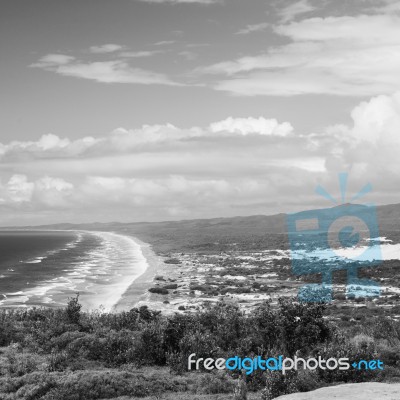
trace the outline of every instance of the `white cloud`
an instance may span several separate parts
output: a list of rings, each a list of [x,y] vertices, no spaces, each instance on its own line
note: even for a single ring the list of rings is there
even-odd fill
[[[75,57],[61,54],[50,54],[43,56],[38,62],[31,65],[31,67],[35,67],[42,68],[50,67],[56,65],[62,65],[67,64],[75,60]]]
[[[332,126],[327,129],[327,134],[331,137],[342,138],[340,150],[331,153],[327,160],[328,169],[345,168],[350,171],[353,178],[359,182],[359,187],[369,181],[373,184],[374,190],[379,201],[385,203],[398,202],[398,188],[400,184],[400,164],[398,156],[398,150],[400,146],[400,91],[390,95],[382,95],[374,97],[367,101],[363,101],[352,110],[351,115],[353,122],[351,126],[339,125]]]
[[[12,207],[19,207],[22,205],[30,204],[38,208],[48,207],[55,208],[66,206],[68,197],[71,196],[74,186],[70,183],[60,178],[56,178],[48,176],[44,176],[31,182],[26,174],[13,174],[5,185],[0,183],[0,205]]]
[[[69,139],[65,138],[66,139],[61,139],[57,136],[53,134],[46,134],[41,137],[37,143],[38,148],[46,151],[51,149],[58,148],[64,148],[71,144],[70,143]]]
[[[51,55],[51,57],[45,56],[36,63],[31,65],[32,67],[41,68],[47,71],[51,71],[64,76],[93,80],[104,83],[123,83],[148,85],[152,84],[171,85],[181,86],[181,84],[172,81],[166,75],[138,68],[133,68],[125,61],[121,60],[90,62],[82,62],[72,57],[58,55],[58,59]]]
[[[6,157],[9,159],[24,159],[29,156],[41,158],[42,157],[73,157],[83,153],[102,140],[91,137],[86,137],[73,141],[72,141],[67,138],[61,138],[53,134],[44,134],[36,141],[13,141],[8,144],[4,144],[0,143],[0,159]]]
[[[255,134],[264,135],[286,136],[292,132],[293,128],[290,123],[286,122],[281,124],[275,119],[266,119],[262,117],[256,118],[248,117],[250,118],[236,118],[230,117],[224,120],[210,124],[210,130],[215,133],[222,132],[237,133],[243,135]]]
[[[162,146],[180,146],[178,142],[185,143],[198,140],[214,140],[248,136],[259,136],[282,137],[287,136],[294,130],[289,122],[279,122],[275,119],[267,119],[263,117],[256,118],[252,117],[244,118],[236,118],[230,117],[224,120],[211,123],[208,128],[194,127],[183,129],[170,124],[158,125],[144,125],[140,128],[134,129],[117,128],[108,135],[103,137],[86,137],[72,141],[67,138],[61,138],[53,134],[45,134],[36,141],[14,141],[8,144],[0,144],[0,160],[9,160],[14,161],[31,159],[66,158],[73,158],[99,156],[131,152],[139,152],[145,149],[158,149]]]
[[[399,44],[399,38],[395,36],[400,32],[399,17],[387,15],[361,15],[357,16],[328,17],[324,18],[312,18],[277,26],[274,30],[280,34],[291,38],[297,41],[316,41],[321,42],[337,40],[352,41],[356,41],[356,45],[363,44],[372,46],[383,44]]]
[[[363,146],[371,147],[379,153],[380,149],[391,147],[400,145],[400,91],[390,95],[380,95],[372,98],[357,105],[351,112],[351,116],[353,123],[351,127],[341,124],[334,125],[326,128],[329,135],[339,134],[346,138],[354,147]]]
[[[105,44],[103,45],[90,47],[89,51],[92,53],[97,54],[111,53],[114,52],[119,51],[124,49],[124,46],[123,46],[116,44]]]
[[[160,41],[153,44],[156,46],[163,46],[173,44],[177,42],[173,40],[162,40],[164,41]]]
[[[11,176],[9,180],[6,185],[0,188],[1,192],[1,198],[6,202],[10,202],[18,204],[20,203],[27,202],[31,200],[34,188],[34,184],[28,181],[27,177],[24,175],[16,174]]]
[[[271,48],[266,53],[253,56],[247,56],[231,61],[221,62],[210,66],[197,69],[197,72],[222,76],[215,85],[216,89],[230,92],[237,95],[257,95],[288,96],[304,94],[324,94],[350,96],[369,96],[392,93],[395,88],[400,86],[400,17],[392,15],[362,15],[354,17],[345,16],[341,17],[313,18],[274,27],[276,33],[291,39],[291,43]]]
[[[337,191],[337,173],[348,169],[355,191],[370,181],[376,190],[372,201],[395,202],[400,181],[400,164],[397,154],[400,143],[400,94],[377,96],[358,105],[351,113],[353,123],[349,126],[332,126],[321,132],[307,135],[295,134],[289,122],[278,122],[274,119],[249,117],[245,118],[230,117],[210,124],[206,127],[179,128],[171,124],[159,125],[147,125],[134,129],[118,128],[107,136],[74,140],[46,134],[36,141],[16,142],[0,145],[1,162],[0,208],[3,212],[2,222],[15,213],[17,222],[34,215],[42,223],[50,217],[54,220],[150,220],[223,216],[300,210],[305,207],[312,208],[318,200],[313,191],[318,182],[333,192]]]
[[[33,202],[42,207],[53,209],[57,209],[70,206],[73,195],[74,185],[60,178],[56,178],[48,176],[45,176],[37,180],[34,184]]]
[[[37,215],[45,214],[44,218],[60,219],[69,209],[79,219],[103,219],[107,214],[112,219],[120,219],[115,215],[123,212],[127,215],[138,214],[131,218],[148,219],[222,215],[233,207],[245,205],[252,201],[262,205],[264,199],[277,193],[282,180],[277,177],[289,169],[291,176],[309,171],[319,172],[321,167],[316,168],[316,161],[308,161],[305,153],[302,160],[298,155],[300,148],[311,155],[302,138],[291,134],[291,124],[261,117],[237,118],[231,117],[205,127],[179,128],[171,124],[159,125],[147,125],[131,130],[120,128],[103,137],[73,140],[52,135],[44,135],[36,141],[16,142],[0,145],[0,162],[3,167],[0,175],[6,184],[0,187],[0,207],[18,210],[19,220],[24,220],[23,215],[37,211]]]

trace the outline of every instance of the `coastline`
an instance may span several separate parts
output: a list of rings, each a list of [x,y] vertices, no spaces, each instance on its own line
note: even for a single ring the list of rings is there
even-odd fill
[[[154,254],[150,245],[125,232],[65,229],[40,230],[44,232],[67,232],[75,234],[75,238],[72,242],[68,242],[65,246],[41,253],[25,263],[32,264],[37,268],[47,268],[54,260],[49,261],[49,257],[59,253],[64,250],[73,251],[85,235],[100,238],[104,243],[99,249],[84,247],[84,253],[79,252],[72,255],[65,253],[60,263],[66,265],[56,276],[41,280],[33,285],[17,288],[3,296],[0,302],[0,308],[29,308],[38,306],[51,307],[63,307],[69,298],[79,292],[81,305],[85,311],[103,310],[108,312],[129,310],[139,301],[145,299],[147,289],[151,286],[158,267],[163,264],[162,260]]]
[[[119,261],[125,258],[125,255],[133,250],[135,261],[130,260],[110,266],[103,265],[104,270],[103,275],[98,276],[94,283],[91,284],[85,283],[85,289],[81,294],[80,301],[85,310],[96,310],[100,308],[107,312],[111,312],[116,311],[116,307],[123,297],[125,293],[133,283],[147,271],[149,263],[143,253],[142,248],[142,244],[135,238],[129,235],[123,234],[113,231],[85,231],[86,233],[100,237],[110,243],[115,242],[129,247],[124,249],[120,247]],[[139,255],[135,252],[139,249]]]
[[[140,247],[143,255],[147,263],[147,268],[141,275],[136,278],[122,295],[118,302],[113,306],[112,311],[118,312],[119,311],[126,311],[136,306],[141,302],[147,302],[151,294],[147,291],[154,283],[153,281],[155,276],[163,269],[164,263],[161,257],[156,254],[152,248],[151,244],[142,241],[136,237],[124,234],[135,241]]]

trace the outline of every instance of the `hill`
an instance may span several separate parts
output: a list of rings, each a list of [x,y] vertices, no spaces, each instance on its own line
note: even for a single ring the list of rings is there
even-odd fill
[[[64,223],[31,227],[24,227],[28,229],[69,229],[114,231],[135,236],[144,241],[153,245],[156,251],[160,252],[179,251],[204,251],[222,248],[232,243],[240,243],[246,248],[263,246],[269,248],[275,248],[278,241],[281,248],[287,246],[287,237],[286,213],[267,216],[260,215],[241,217],[186,220],[179,221],[124,223],[120,222],[81,224]],[[377,217],[381,234],[393,231],[400,231],[400,204],[393,204],[376,207]],[[332,208],[318,209],[320,218],[330,218]],[[363,206],[366,213],[371,211],[369,207]],[[349,206],[345,204],[334,208]]]

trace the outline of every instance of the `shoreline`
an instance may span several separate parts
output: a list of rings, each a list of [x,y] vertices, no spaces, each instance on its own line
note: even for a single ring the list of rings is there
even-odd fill
[[[142,241],[135,236],[127,235],[125,232],[125,236],[130,238],[138,244],[145,259],[146,259],[147,267],[145,271],[135,279],[122,295],[116,304],[112,308],[113,312],[127,311],[138,305],[138,303],[148,301],[151,294],[148,290],[154,283],[154,278],[164,265],[162,258],[155,253],[151,244]]]
[[[81,295],[81,302],[84,308],[90,311],[102,309],[107,312],[115,312],[116,308],[126,292],[134,282],[142,276],[149,268],[149,263],[142,250],[142,243],[137,239],[129,235],[119,233],[115,231],[85,231],[86,233],[100,237],[105,240],[116,239],[118,243],[128,242],[131,249],[139,250],[140,256],[137,262],[127,261],[121,264],[112,266],[107,272],[106,276],[108,276],[107,283],[97,282],[91,285],[86,286],[87,292],[84,291]],[[123,308],[118,311],[123,311]],[[120,277],[117,279],[114,277]]]
[[[88,311],[103,310],[107,312],[112,312],[128,310],[133,307],[146,292],[147,288],[146,281],[150,286],[154,277],[157,256],[150,249],[150,245],[141,241],[134,236],[114,231],[109,231],[58,229],[54,232],[71,232],[78,236],[74,243],[83,235],[87,235],[100,238],[105,244],[98,250],[91,250],[85,251],[85,258],[75,265],[67,272],[53,278],[40,281],[34,286],[22,289],[17,293],[25,297],[22,302],[17,302],[13,304],[1,305],[1,308],[8,308],[12,309],[21,308],[27,309],[38,306],[49,307],[59,307],[65,305],[68,297],[73,297],[75,293],[79,293],[83,310]],[[108,258],[107,246],[118,252]],[[48,256],[40,256],[40,263]],[[42,232],[53,232],[48,229]],[[0,304],[7,300],[6,297]]]

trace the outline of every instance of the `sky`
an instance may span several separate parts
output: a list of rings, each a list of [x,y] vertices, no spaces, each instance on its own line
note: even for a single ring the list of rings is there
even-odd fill
[[[0,113],[0,226],[66,222],[151,221],[222,217],[287,212],[335,205],[315,194],[316,185],[322,185],[336,198],[339,194],[338,173],[349,172],[349,197],[370,182],[374,190],[362,201],[383,204],[399,202],[400,171],[397,153],[400,137],[400,0],[99,0],[34,0],[0,0]]]

